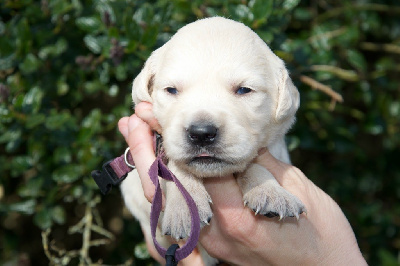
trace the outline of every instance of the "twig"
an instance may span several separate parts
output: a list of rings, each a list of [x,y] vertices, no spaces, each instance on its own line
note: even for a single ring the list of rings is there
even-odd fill
[[[331,108],[334,108],[337,101],[338,102],[343,102],[343,97],[338,93],[334,91],[328,86],[321,83],[307,76],[303,75],[300,76],[300,81],[310,86],[314,89],[320,90],[321,91],[328,95],[332,98],[333,104],[331,101]]]
[[[100,199],[96,198],[86,204],[84,217],[76,224],[70,227],[68,231],[69,234],[79,233],[82,234],[82,247],[78,250],[66,250],[57,248],[53,242],[49,243],[49,237],[51,230],[49,229],[42,232],[42,243],[45,254],[50,261],[50,265],[68,265],[72,259],[79,258],[79,265],[102,265],[101,261],[93,263],[89,255],[89,249],[94,246],[98,246],[107,244],[115,238],[112,233],[103,228],[103,224],[95,207],[99,200]],[[106,238],[92,240],[92,232],[96,232]]]
[[[329,65],[312,65],[310,68],[310,70],[315,71],[322,71],[329,72],[333,74],[334,74],[340,78],[345,80],[354,82],[359,80],[359,78],[356,72],[355,71],[343,69],[335,66]]]
[[[79,265],[89,265],[91,264],[91,260],[88,254],[90,246],[91,231],[92,225],[93,217],[90,204],[87,204],[85,212],[85,224],[83,233],[82,238],[82,247],[80,251],[80,263]]]
[[[380,44],[368,42],[361,42],[360,45],[361,49],[372,51],[382,51],[390,53],[400,54],[400,47],[399,45],[391,44]]]
[[[101,227],[97,225],[93,224],[91,228],[91,230],[106,237],[111,240],[115,239],[114,238],[114,235],[108,231]]]
[[[400,13],[400,8],[396,6],[385,5],[381,4],[363,4],[359,5],[346,5],[341,7],[335,8],[332,9],[318,16],[315,20],[316,24],[320,23],[325,20],[329,19],[333,17],[338,16],[345,13],[344,11],[350,10],[369,11],[383,12],[392,13]]]
[[[44,250],[44,252],[46,256],[50,261],[52,256],[49,250],[48,240],[48,237],[51,231],[50,230],[50,229],[45,230],[47,231],[42,231],[41,235],[42,237],[42,243]]]
[[[342,35],[342,33],[346,32],[347,28],[348,27],[341,27],[341,28],[334,30],[326,32],[319,34],[314,35],[308,38],[308,42],[312,42],[316,40],[323,39],[330,39],[335,37],[338,36]]]

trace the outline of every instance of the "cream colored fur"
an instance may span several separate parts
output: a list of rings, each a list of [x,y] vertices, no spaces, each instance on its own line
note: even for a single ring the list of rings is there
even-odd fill
[[[267,216],[273,214],[283,217],[298,217],[305,209],[302,203],[294,196],[281,187],[269,171],[252,162],[260,148],[265,147],[277,158],[290,164],[284,136],[295,120],[294,116],[299,104],[299,93],[290,78],[284,64],[254,32],[243,24],[219,17],[198,20],[182,28],[164,45],[152,53],[141,72],[134,81],[132,95],[134,103],[145,101],[153,103],[153,112],[162,128],[163,144],[169,161],[168,165],[192,196],[198,206],[202,227],[213,217],[210,205],[211,199],[202,183],[202,178],[215,177],[235,173],[243,194],[244,203],[256,212]],[[166,197],[166,206],[160,224],[162,233],[170,235],[175,238],[186,238],[190,231],[190,216],[184,200],[173,183],[163,184]],[[133,172],[120,186],[127,207],[140,222],[146,234],[150,235],[149,220],[150,205],[144,197],[137,173]],[[196,148],[188,141],[187,132],[188,128],[199,121],[214,124],[218,129],[218,142],[211,146]],[[200,153],[219,158],[218,162],[192,164],[188,163]],[[239,94],[235,93],[240,86],[252,89],[251,93]],[[177,88],[177,94],[170,94],[166,88]],[[158,236],[167,245],[167,238]]]

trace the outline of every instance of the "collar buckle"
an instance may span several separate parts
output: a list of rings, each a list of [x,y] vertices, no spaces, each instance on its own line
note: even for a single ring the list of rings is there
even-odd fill
[[[117,185],[123,181],[127,175],[127,174],[123,175],[122,177],[118,177],[118,176],[114,171],[110,164],[113,161],[111,160],[102,165],[102,170],[95,170],[91,172],[91,176],[95,181],[103,195],[105,195],[110,192],[112,186],[116,186]]]

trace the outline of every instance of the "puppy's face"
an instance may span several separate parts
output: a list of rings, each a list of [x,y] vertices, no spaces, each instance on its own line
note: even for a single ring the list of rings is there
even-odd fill
[[[287,131],[293,121],[298,104],[298,92],[291,82],[281,60],[275,56],[257,35],[242,24],[221,18],[214,18],[197,21],[183,28],[165,45],[153,53],[142,72],[134,82],[133,101],[153,101],[153,111],[163,130],[164,148],[169,159],[174,161],[178,166],[199,177],[217,176],[242,171],[255,156],[261,147],[265,147]]]

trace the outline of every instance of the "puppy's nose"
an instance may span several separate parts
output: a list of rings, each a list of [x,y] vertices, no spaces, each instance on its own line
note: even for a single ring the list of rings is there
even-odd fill
[[[217,136],[217,133],[218,129],[214,125],[206,124],[194,124],[196,125],[191,125],[187,130],[187,134],[189,141],[193,144],[201,146],[204,146],[212,144],[215,140]]]

